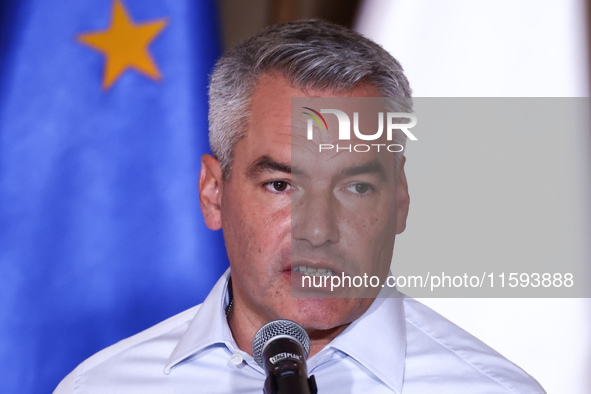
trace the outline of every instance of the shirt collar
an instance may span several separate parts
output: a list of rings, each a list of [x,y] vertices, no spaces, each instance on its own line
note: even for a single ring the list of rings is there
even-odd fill
[[[238,348],[234,340],[226,318],[225,309],[229,302],[229,296],[227,290],[228,281],[230,277],[230,268],[223,274],[199,308],[184,334],[171,354],[166,364],[164,372],[168,375],[172,368],[184,360],[206,348],[218,344],[223,344],[232,350]]]
[[[401,392],[404,375],[406,344],[405,316],[402,294],[393,289],[385,288],[361,317],[352,323],[322,351],[308,361],[309,372],[313,370],[317,362],[321,362],[327,349],[332,348],[344,353],[356,360],[397,393]],[[230,330],[225,313],[225,309],[229,302],[227,286],[230,275],[229,268],[218,281],[199,309],[167,361],[164,373],[169,374],[172,368],[184,360],[206,348],[219,344],[223,344],[233,351],[239,351]]]
[[[404,376],[406,351],[406,331],[403,295],[395,289],[385,287],[378,297],[361,317],[349,325],[346,329],[326,347],[335,349],[348,355],[366,368],[395,392],[401,394]],[[315,358],[323,359],[322,351],[309,360],[308,365],[311,371],[315,366]]]

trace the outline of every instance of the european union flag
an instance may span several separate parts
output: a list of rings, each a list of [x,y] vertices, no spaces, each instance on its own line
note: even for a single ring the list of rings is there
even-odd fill
[[[198,180],[201,155],[208,151],[206,79],[219,52],[217,18],[214,0],[59,0],[3,1],[0,17],[0,294],[0,393],[48,393],[79,363],[97,351],[202,301],[227,264],[221,233],[208,230],[203,223],[198,202]]]

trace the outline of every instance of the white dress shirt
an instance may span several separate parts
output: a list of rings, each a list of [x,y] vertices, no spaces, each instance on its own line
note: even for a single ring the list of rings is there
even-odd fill
[[[344,394],[351,393],[443,394],[544,393],[540,385],[523,371],[477,339],[415,300],[407,298],[377,298],[365,313],[322,350],[307,361],[308,373],[315,375],[319,394],[332,393]],[[228,303],[227,282],[230,274],[229,269],[217,283],[203,303],[102,351],[82,363],[59,384],[54,394],[124,393],[129,394],[196,393],[261,393],[266,374],[250,355],[238,348],[232,336],[225,314],[225,307]]]

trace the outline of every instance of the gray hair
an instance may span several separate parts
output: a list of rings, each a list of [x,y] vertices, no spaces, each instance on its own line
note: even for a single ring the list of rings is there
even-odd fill
[[[258,34],[232,49],[218,61],[211,76],[209,88],[209,137],[211,150],[221,165],[224,180],[229,177],[233,159],[233,148],[245,136],[250,116],[250,99],[260,75],[275,73],[284,76],[293,86],[303,90],[309,89],[326,90],[338,93],[350,91],[362,83],[371,83],[385,97],[400,98],[407,102],[405,113],[411,110],[411,89],[400,64],[381,46],[351,30],[322,20],[301,20],[267,27]],[[403,133],[397,133],[398,143],[403,146],[406,138]]]

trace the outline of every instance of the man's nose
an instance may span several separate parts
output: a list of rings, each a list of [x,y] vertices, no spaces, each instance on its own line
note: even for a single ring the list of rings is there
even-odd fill
[[[292,201],[292,207],[291,211],[292,219],[292,236],[294,240],[304,240],[308,242],[313,246],[320,246],[326,243],[333,243],[338,242],[339,238],[338,223],[338,203],[331,191],[326,191],[308,192],[298,198],[297,201]]]

